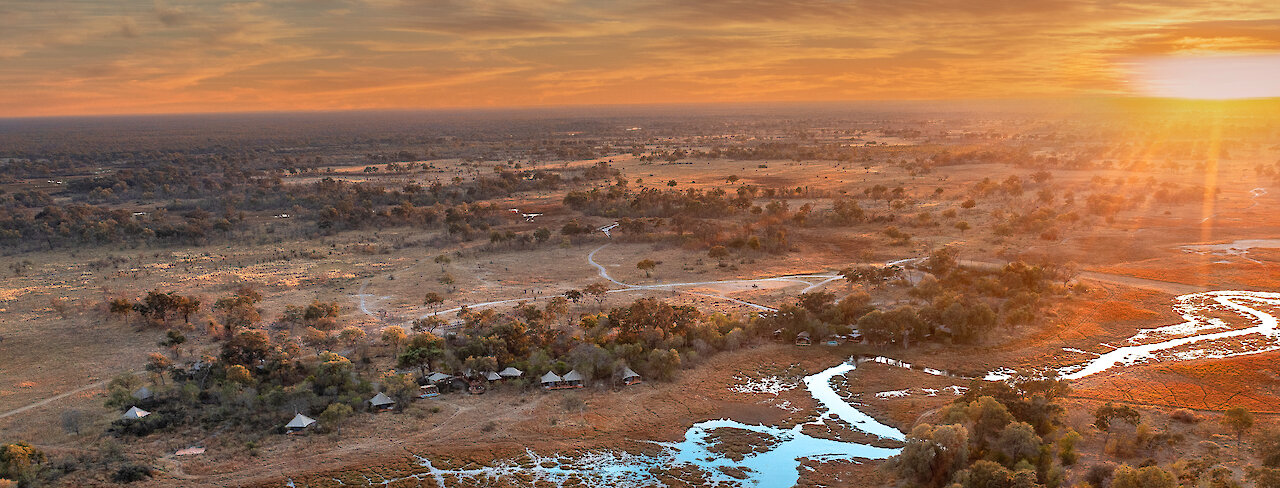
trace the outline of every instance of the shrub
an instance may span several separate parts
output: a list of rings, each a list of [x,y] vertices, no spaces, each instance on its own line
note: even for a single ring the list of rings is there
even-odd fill
[[[1189,424],[1197,423],[1202,420],[1201,417],[1191,410],[1185,408],[1181,408],[1174,411],[1170,415],[1170,419],[1179,422]]]
[[[130,483],[147,479],[152,476],[152,469],[144,465],[130,463],[122,466],[112,475],[112,480],[117,483]]]

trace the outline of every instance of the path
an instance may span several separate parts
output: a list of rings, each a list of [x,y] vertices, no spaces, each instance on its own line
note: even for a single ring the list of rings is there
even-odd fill
[[[4,413],[0,413],[0,418],[4,418],[46,405],[52,402],[60,400],[84,391],[105,386],[111,380],[102,380],[43,400],[41,400],[30,404]]]

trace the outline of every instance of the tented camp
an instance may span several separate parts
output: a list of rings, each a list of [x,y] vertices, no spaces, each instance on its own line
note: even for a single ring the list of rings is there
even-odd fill
[[[504,379],[499,373],[491,372],[484,373],[485,378],[489,381],[498,381]]]
[[[501,377],[506,378],[513,378],[520,377],[524,374],[522,371],[513,367],[507,367],[507,368],[498,373]]]
[[[146,411],[134,406],[129,409],[123,416],[123,419],[128,420],[137,420],[150,415],[150,412]]]
[[[132,397],[136,399],[141,401],[150,399],[153,395],[152,391],[148,388],[146,386],[142,386],[136,390],[132,393]]]
[[[542,386],[547,389],[554,389],[560,387],[563,381],[563,378],[550,371],[543,375],[540,379]]]
[[[621,376],[623,381],[624,385],[631,385],[641,383],[642,379],[640,375],[633,370],[629,366],[625,366]]]
[[[317,421],[299,413],[284,427],[291,433],[295,433],[304,430],[317,422]]]
[[[396,402],[382,392],[379,393],[369,400],[371,407],[375,410],[385,410],[393,408]]]
[[[796,336],[795,343],[798,346],[808,346],[812,344],[812,341],[810,333],[806,331],[807,332],[801,332]]]
[[[584,379],[583,375],[574,370],[572,370],[563,377],[563,387],[568,388],[582,388],[583,386]]]

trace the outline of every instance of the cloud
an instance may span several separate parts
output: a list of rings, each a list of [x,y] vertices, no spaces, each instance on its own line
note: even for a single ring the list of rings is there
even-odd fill
[[[725,0],[692,2],[681,0],[212,0],[133,0],[55,3],[44,0],[6,0],[0,8],[0,105],[13,115],[91,112],[274,110],[324,108],[385,108],[722,101],[1059,96],[1124,93],[1128,61],[1136,57],[1195,53],[1280,51],[1280,10],[1272,0],[1236,0],[1230,3],[1191,0],[1051,0],[1028,2],[1008,0],[894,0]]]

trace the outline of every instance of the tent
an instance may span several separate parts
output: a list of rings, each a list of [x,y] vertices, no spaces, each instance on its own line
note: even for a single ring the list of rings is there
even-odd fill
[[[581,387],[585,378],[579,373],[575,370],[572,370],[564,376],[563,380],[568,386],[572,386]]]
[[[307,428],[316,423],[317,421],[299,413],[285,426],[292,432],[295,432]]]
[[[801,332],[797,335],[795,340],[795,344],[801,346],[808,346],[812,344],[811,335],[807,332]]]
[[[438,383],[452,378],[453,376],[442,373],[436,372],[428,375],[428,380],[434,383]]]
[[[368,401],[374,409],[384,409],[391,408],[396,402],[384,393],[380,392]]]
[[[622,373],[622,379],[625,385],[630,385],[642,382],[642,377],[628,366],[624,366],[624,369]]]
[[[146,411],[134,406],[129,409],[123,416],[124,419],[129,420],[137,420],[150,415],[150,412]]]
[[[150,399],[153,395],[152,391],[145,386],[143,386],[136,390],[132,393],[132,397],[138,400],[145,400]]]
[[[508,367],[497,374],[501,375],[500,376],[508,378],[520,377],[524,374],[522,371],[513,367]]]
[[[493,372],[488,372],[484,374],[486,379],[490,381],[497,381],[503,379],[503,377],[497,373]]]
[[[554,373],[550,371],[541,377],[541,383],[544,387],[551,388],[558,386],[564,379]]]

